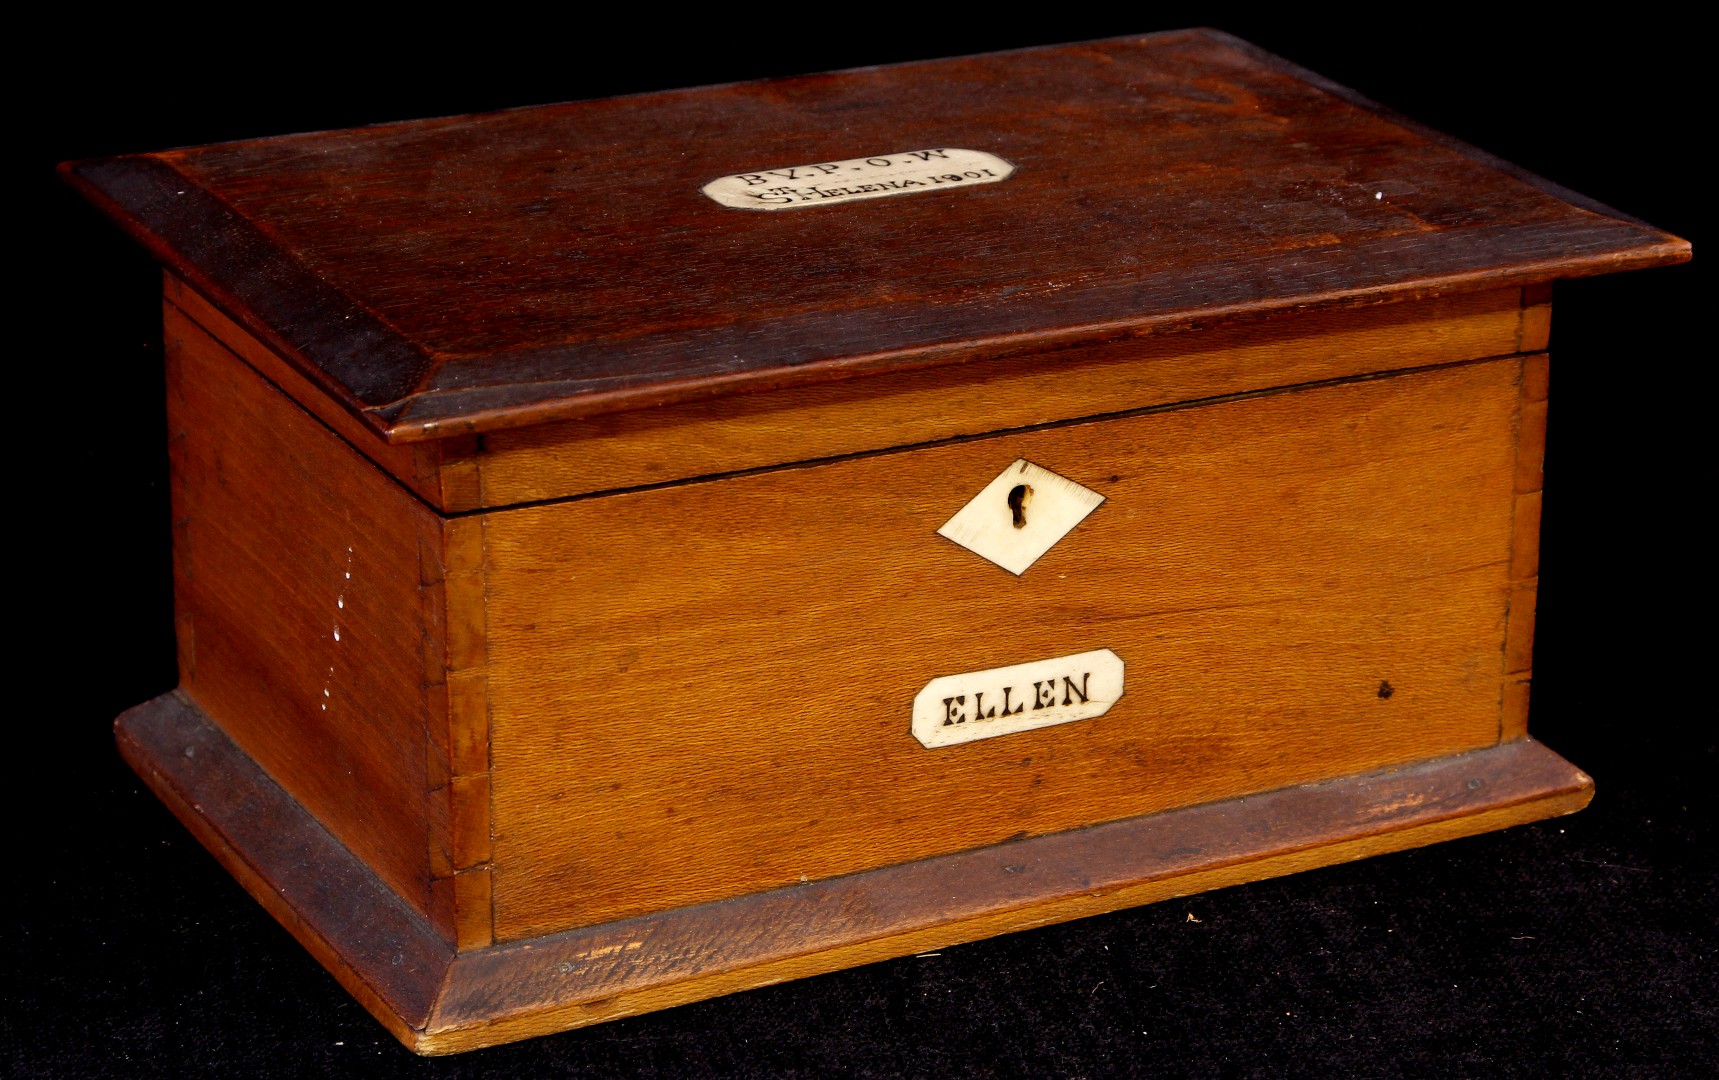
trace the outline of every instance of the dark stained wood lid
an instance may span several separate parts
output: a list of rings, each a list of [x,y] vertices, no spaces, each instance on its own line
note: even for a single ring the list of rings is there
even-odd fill
[[[180,275],[391,441],[413,441],[968,359],[1025,346],[1048,347],[1330,306],[1516,285],[1685,260],[1687,243],[1412,123],[1233,37],[1203,30],[234,143],[67,164],[65,176]],[[762,211],[724,207],[701,190],[720,176],[925,150],[952,147],[996,156],[1015,168],[1002,182],[933,184],[905,194]]]

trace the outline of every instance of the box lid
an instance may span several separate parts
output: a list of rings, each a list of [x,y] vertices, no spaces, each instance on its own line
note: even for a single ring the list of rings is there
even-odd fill
[[[1226,34],[1199,30],[73,162],[64,174],[182,277],[390,442],[409,442],[972,359],[998,350],[1106,339],[1302,310],[1488,289],[1686,260],[1687,243],[1426,129]]]

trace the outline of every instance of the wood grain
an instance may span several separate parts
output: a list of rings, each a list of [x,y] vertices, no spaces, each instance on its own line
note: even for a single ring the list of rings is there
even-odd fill
[[[496,935],[501,942],[789,884],[1492,744],[1499,732],[1498,655],[1504,641],[1522,364],[1510,359],[1323,386],[629,494],[486,514]],[[1111,647],[1130,665],[1126,696],[1103,718],[928,753],[909,735],[907,705],[931,677]],[[1105,494],[1109,500],[1019,579],[934,534],[943,521],[1017,456]]]
[[[1535,742],[1523,741],[1416,765],[1052,835],[646,918],[454,955],[435,932],[180,694],[169,694],[128,712],[115,726],[121,752],[155,792],[253,895],[404,1044],[422,1054],[450,1053],[575,1027],[767,984],[1133,905],[1472,834],[1581,809],[1591,795],[1590,779]]]
[[[1524,357],[1514,485],[1513,535],[1509,570],[1510,600],[1503,654],[1503,678],[1500,740],[1526,737],[1530,691],[1543,497],[1542,490],[1549,380],[1549,357],[1541,352]],[[1537,299],[1543,306],[1549,299],[1548,293]]]
[[[1517,351],[1525,353],[1541,352],[1547,349],[1550,337],[1552,308],[1553,283],[1549,281],[1528,286],[1524,289],[1523,304],[1524,310],[1521,334]]]
[[[1687,259],[1688,244],[1424,129],[1225,34],[1201,30],[269,139],[66,165],[64,175],[197,290],[361,422],[397,441],[419,441],[946,364],[1319,309],[1504,288]],[[728,209],[699,193],[711,178],[800,162],[943,146],[994,152],[1017,167],[1005,183],[770,215]]]
[[[430,886],[437,924],[461,950],[482,947],[492,942],[490,866],[490,793],[485,525],[481,517],[451,518],[436,516],[421,539],[426,566],[438,566],[441,575],[425,591],[426,621],[435,627],[434,670],[426,673],[427,711],[433,733],[429,770]]]
[[[233,877],[396,1037],[409,1046],[416,1044],[442,986],[453,951],[414,907],[316,820],[188,698],[176,690],[126,712],[115,724],[118,747],[127,762]]]
[[[170,437],[175,445],[176,609],[195,660],[181,672],[181,688],[273,777],[419,911],[427,911],[425,724],[421,691],[425,626],[421,607],[419,530],[435,515],[380,470],[286,398],[172,305],[166,307]]]
[[[424,500],[438,506],[445,502],[442,488],[444,443],[435,442],[412,445],[389,445],[374,430],[349,413],[268,346],[249,333],[171,271],[163,271],[163,300],[248,364],[286,396],[330,428],[369,461],[388,472]]]
[[[456,958],[427,1030],[413,1044],[419,1053],[444,1054],[616,1019],[696,1000],[1125,908],[1475,834],[1578,811],[1592,799],[1592,781],[1549,751],[1526,740],[1390,772],[1341,779],[987,848],[827,882],[533,941]]]
[[[64,175],[165,261],[180,689],[120,719],[124,756],[234,875],[409,1047],[435,1054],[539,1034],[858,963],[1567,812],[1587,802],[1588,778],[1526,739],[1537,579],[1552,279],[1684,260],[1689,245],[1427,130],[1221,33],[1196,31],[68,164]],[[776,215],[736,214],[697,194],[709,178],[812,157],[897,152],[912,144],[966,145],[1006,157],[1015,174],[982,188]],[[1103,650],[1126,662],[1126,691],[1101,716],[928,750],[910,732],[910,703],[932,679]],[[1091,488],[1104,502],[1018,578],[936,535],[938,526],[1017,457]]]
[[[348,416],[268,349],[170,274],[167,297],[293,399],[440,511],[462,512],[876,450],[1068,419],[1367,373],[1508,354],[1516,349],[1528,311],[1521,289],[1336,311],[1190,333],[1161,334],[1102,345],[1022,355],[758,395],[746,395],[431,443],[391,446]]]
[[[1521,290],[1505,290],[1271,320],[1197,333],[1174,333],[836,383],[631,412],[487,435],[475,455],[458,466],[477,469],[476,500],[449,509],[499,506],[922,443],[1056,421],[1401,368],[1514,353],[1523,317]]]

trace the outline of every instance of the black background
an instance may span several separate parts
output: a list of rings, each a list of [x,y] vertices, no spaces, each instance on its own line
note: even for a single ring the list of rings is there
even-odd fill
[[[56,160],[1215,23],[1429,124],[1698,243],[1697,196],[1712,189],[1696,154],[1713,136],[1692,28],[1635,17],[1601,27],[1558,18],[1501,26],[1489,11],[1395,14],[1360,5],[1229,19],[1197,6],[1160,5],[1130,19],[1042,15],[943,32],[901,23],[902,10],[861,4],[827,11],[815,32],[793,30],[810,8],[737,9],[702,26],[645,6],[600,25],[546,27],[514,18],[359,35],[339,20],[249,27],[195,43],[159,13],[125,24],[61,15],[42,38],[13,47],[52,70],[13,102],[26,150],[14,168],[14,299],[8,322],[14,685],[27,689],[12,718],[4,1024],[6,1068],[19,1075],[1198,1075],[1707,1076],[1719,1055],[1719,996],[1709,611],[1712,543],[1700,516],[1714,495],[1703,379],[1712,348],[1695,335],[1709,301],[1697,289],[1698,264],[1558,286],[1533,732],[1597,778],[1597,801],[1576,817],[905,959],[442,1061],[419,1061],[398,1046],[217,867],[126,770],[111,746],[111,717],[174,684],[157,273],[148,259],[50,174]]]

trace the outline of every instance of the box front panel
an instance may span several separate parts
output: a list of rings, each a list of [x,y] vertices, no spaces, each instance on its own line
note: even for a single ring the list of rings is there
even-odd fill
[[[1508,359],[1311,387],[706,482],[492,513],[484,518],[493,781],[494,908],[497,940],[514,939],[1488,745],[1498,741],[1522,361]],[[1127,666],[1122,697],[1101,716],[928,750],[910,731],[915,698],[935,679],[1110,649]],[[1019,576],[938,535],[940,527],[1017,458],[1102,494],[1104,502]]]
[[[764,393],[755,393],[486,434],[474,455],[444,459],[441,479],[457,510],[509,505],[938,441],[1058,421],[1398,369],[1409,355],[1421,366],[1527,351],[1521,342],[1525,311],[1521,290],[1511,289],[1300,315],[1292,320],[1266,320],[1066,348],[1051,354],[1023,350],[1013,356]]]

